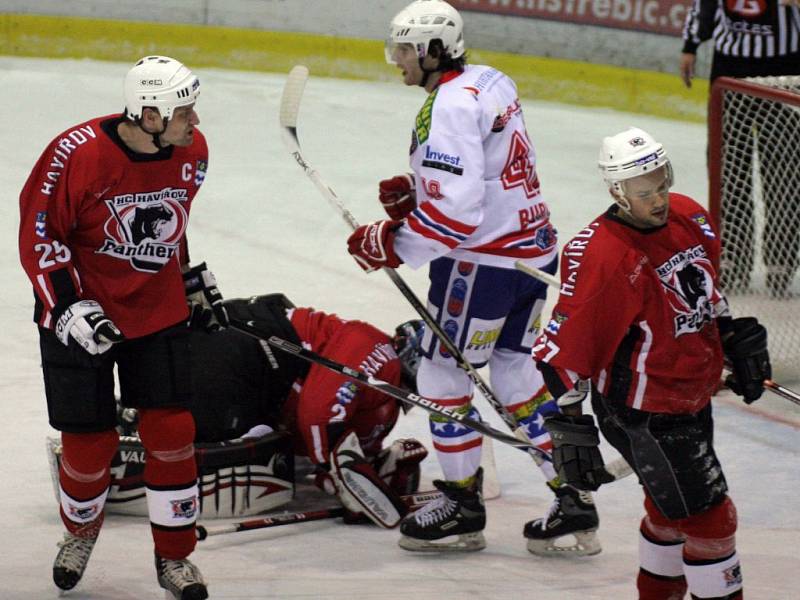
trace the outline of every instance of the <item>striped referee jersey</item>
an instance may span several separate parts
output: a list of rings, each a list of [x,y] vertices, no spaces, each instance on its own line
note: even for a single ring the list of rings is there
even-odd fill
[[[713,38],[716,53],[725,57],[740,58],[768,59],[796,55],[800,59],[800,7],[780,4],[778,0],[693,0],[693,4],[687,14],[683,32],[683,52],[695,54],[700,43]],[[797,63],[797,73],[800,73],[800,62]]]

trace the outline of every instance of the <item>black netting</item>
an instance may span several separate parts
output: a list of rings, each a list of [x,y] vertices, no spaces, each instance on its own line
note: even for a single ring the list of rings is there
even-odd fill
[[[770,338],[770,351],[777,374],[800,376],[800,279],[797,275],[800,250],[800,77],[765,77],[746,80],[767,87],[794,91],[797,104],[759,98],[739,90],[725,90],[723,100],[720,216],[723,246],[721,281],[736,316],[755,315],[766,325]]]

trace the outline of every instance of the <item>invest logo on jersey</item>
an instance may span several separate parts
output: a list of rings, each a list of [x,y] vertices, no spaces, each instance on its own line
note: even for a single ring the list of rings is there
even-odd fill
[[[460,156],[449,154],[445,152],[438,152],[429,146],[425,148],[425,157],[422,163],[423,166],[433,168],[452,173],[459,176],[463,174],[463,167]]]
[[[189,197],[186,189],[168,187],[157,191],[125,194],[117,195],[104,201],[111,213],[104,226],[106,237],[103,245],[95,252],[130,262],[133,268],[139,271],[154,273],[159,271],[175,254],[186,229],[188,216],[184,206]]]

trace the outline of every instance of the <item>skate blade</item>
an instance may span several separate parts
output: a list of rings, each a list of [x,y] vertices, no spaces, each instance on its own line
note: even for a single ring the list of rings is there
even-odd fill
[[[589,556],[598,554],[603,550],[595,530],[587,530],[548,539],[528,539],[527,550],[534,555],[547,557],[552,556]]]
[[[476,533],[463,534],[456,536],[449,536],[436,540],[424,540],[402,536],[398,543],[400,547],[408,551],[423,552],[468,552],[481,550],[487,546],[482,532],[474,532]]]

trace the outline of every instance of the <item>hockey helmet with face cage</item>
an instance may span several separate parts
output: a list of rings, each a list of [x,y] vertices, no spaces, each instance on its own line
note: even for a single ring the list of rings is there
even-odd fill
[[[416,377],[422,355],[422,341],[425,329],[425,322],[418,319],[404,322],[397,326],[392,340],[392,344],[400,360],[401,364],[403,382],[414,390],[416,389]]]
[[[124,83],[124,94],[126,114],[130,120],[139,121],[144,107],[155,107],[165,121],[171,118],[176,108],[193,104],[198,97],[200,88],[199,79],[186,67],[180,62],[172,58],[164,56],[148,56],[141,59],[127,73]]]
[[[444,53],[452,59],[456,59],[464,55],[465,50],[463,36],[463,20],[457,10],[443,0],[415,0],[398,13],[391,21],[389,37],[386,43],[385,50],[386,61],[390,64],[396,64],[395,51],[401,44],[410,44],[414,48],[417,58],[421,61],[430,51],[430,42],[440,39]]]
[[[599,155],[598,164],[604,181],[617,199],[626,199],[625,181],[655,172],[659,169],[664,169],[664,181],[667,189],[673,185],[674,179],[670,161],[662,145],[655,140],[650,134],[638,128],[632,127],[622,132],[603,139]]]

